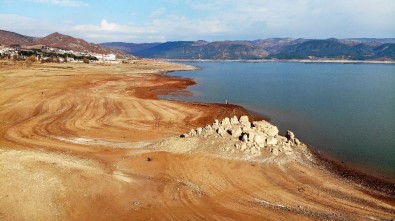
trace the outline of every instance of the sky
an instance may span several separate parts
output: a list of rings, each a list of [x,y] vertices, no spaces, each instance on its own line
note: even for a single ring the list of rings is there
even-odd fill
[[[333,37],[338,38],[355,38],[362,37],[385,38],[395,38],[395,0],[232,0],[203,0],[197,1],[187,0],[183,1],[179,0],[94,0],[0,0],[0,29],[36,37],[42,37],[54,32],[58,32],[87,40],[96,43],[120,41],[137,43],[150,42],[159,42],[185,40],[204,40],[208,41],[227,40],[251,40],[280,37],[325,39]]]

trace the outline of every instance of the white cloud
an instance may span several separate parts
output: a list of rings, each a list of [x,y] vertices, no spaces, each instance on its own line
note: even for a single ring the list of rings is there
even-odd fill
[[[359,0],[333,0],[329,1],[319,0],[278,0],[274,1],[268,0],[241,0],[237,1],[225,0],[212,0],[190,1],[168,0],[170,4],[163,8],[158,8],[145,15],[127,15],[123,18],[122,22],[107,18],[114,15],[107,15],[105,11],[101,12],[103,19],[92,23],[78,23],[74,21],[60,25],[15,15],[0,16],[2,29],[15,30],[23,34],[37,33],[35,36],[45,32],[46,34],[57,31],[86,39],[93,42],[118,41],[141,42],[175,40],[234,40],[255,39],[273,37],[286,37],[323,38],[336,37],[340,38],[355,37],[395,37],[395,0],[364,0],[362,4]],[[61,5],[86,5],[83,1],[35,0],[42,2]],[[138,16],[139,20],[131,19]],[[181,11],[179,7],[184,7]]]
[[[213,16],[221,18],[224,24],[237,30],[236,33],[244,33],[244,35],[250,32],[254,34],[257,38],[278,36],[279,37],[313,37],[317,38],[338,37],[361,37],[365,36],[388,37],[394,37],[395,33],[395,1],[391,0],[366,0],[362,1],[358,0],[333,0],[329,1],[319,0],[275,0],[277,1],[263,0],[258,1],[252,0],[241,0],[237,1],[223,0],[203,0],[196,3],[191,3],[191,7],[209,14],[209,16]]]
[[[74,7],[79,7],[88,6],[88,4],[82,1],[72,0],[33,0],[34,2],[45,3],[57,5],[61,6]]]
[[[41,37],[50,33],[57,31],[63,31],[63,29],[59,29],[59,24],[54,24],[44,20],[34,19],[27,17],[14,14],[0,14],[1,28],[2,29],[15,32],[26,35],[37,37]]]
[[[90,24],[86,24],[76,25],[71,28],[71,30],[75,31],[79,31],[87,33],[126,33],[124,34],[129,33],[131,34],[136,33],[150,33],[149,29],[141,27],[133,27],[125,25],[123,25],[112,22],[107,21],[106,19],[102,19],[102,20],[99,25]]]
[[[184,16],[169,15],[164,17],[156,17],[142,24],[133,26],[134,25],[124,25],[107,21],[109,20],[104,19],[98,24],[87,24],[75,25],[70,29],[74,32],[81,32],[94,41],[107,41],[111,40],[122,41],[137,41],[142,42],[147,41],[159,41],[174,40],[178,39],[183,40],[192,40],[198,38],[203,38],[206,36],[215,36],[231,31],[224,28],[225,26],[220,19],[190,19]],[[106,36],[111,39],[99,40]]]
[[[99,25],[85,24],[73,26],[73,30],[88,32],[96,32],[100,31],[109,32],[123,32],[128,30],[129,28],[130,27],[120,25],[118,24],[109,22],[105,19],[103,19]]]
[[[166,12],[166,8],[160,8],[158,9],[153,12],[152,12],[150,17],[152,18],[156,18],[161,16],[165,14]]]

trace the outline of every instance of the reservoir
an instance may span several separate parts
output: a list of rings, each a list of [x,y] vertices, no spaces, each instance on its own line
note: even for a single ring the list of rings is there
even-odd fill
[[[224,103],[226,101],[233,104],[241,105],[249,110],[268,117],[274,125],[278,126],[283,135],[287,129],[293,131],[300,140],[324,155],[352,167],[360,169],[370,174],[395,180],[395,65],[381,64],[308,63],[288,62],[260,62],[256,63],[242,62],[182,62],[190,65],[199,66],[201,70],[175,72],[170,75],[191,78],[198,83],[187,88],[192,92],[192,96],[180,95],[166,95],[161,98],[190,101]]]

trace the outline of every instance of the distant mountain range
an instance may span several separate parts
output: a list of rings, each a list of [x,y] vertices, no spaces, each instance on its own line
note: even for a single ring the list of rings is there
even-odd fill
[[[56,32],[44,37],[35,37],[27,36],[16,33],[3,30],[0,30],[0,43],[7,46],[14,45],[27,46],[40,45],[44,45],[50,47],[68,50],[72,50],[77,52],[87,51],[95,53],[104,54],[108,54],[112,53],[122,57],[127,55],[123,51],[105,47],[98,44],[89,43],[82,39],[75,38],[70,36],[61,34]]]
[[[214,42],[198,41],[176,41],[161,43],[146,43],[140,44],[117,42],[103,43],[102,45],[110,48],[122,50],[126,53],[130,53],[141,57],[152,58],[177,59],[211,59],[215,60],[276,59],[334,59],[357,60],[388,60],[395,61],[395,38],[378,39],[372,38],[338,39],[333,38],[324,40],[308,39],[272,38],[271,39],[248,41],[218,41]]]
[[[0,43],[7,46],[17,44],[23,46],[44,45],[50,47],[76,51],[87,51],[102,54],[107,54],[114,53],[119,57],[126,56],[126,54],[148,58],[181,59],[198,59],[221,60],[237,60],[280,59],[334,59],[357,60],[386,60],[395,61],[395,38],[387,38],[383,39],[369,38],[338,39],[332,38],[323,40],[309,39],[273,38],[263,40],[245,41],[219,41],[213,42],[201,41],[176,41],[161,43],[144,43],[138,44],[132,43],[114,42],[98,44],[89,43],[84,40],[61,34],[56,32],[44,37],[35,37],[27,36],[12,32],[0,30]]]

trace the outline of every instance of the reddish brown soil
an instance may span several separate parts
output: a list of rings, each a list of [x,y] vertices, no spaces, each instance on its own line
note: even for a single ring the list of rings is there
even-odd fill
[[[194,103],[157,100],[158,94],[184,91],[187,86],[193,84],[191,80],[174,78],[157,74],[167,71],[184,69],[188,67],[156,61],[140,61],[133,64],[111,65],[56,64],[36,65],[30,67],[2,66],[0,70],[0,220],[327,220],[386,220],[395,218],[395,201],[393,193],[386,193],[369,190],[355,183],[340,179],[323,168],[299,162],[281,162],[261,163],[220,158],[209,154],[197,153],[178,154],[140,147],[167,137],[183,133],[193,128],[227,116],[246,114],[246,110],[235,105]]]

